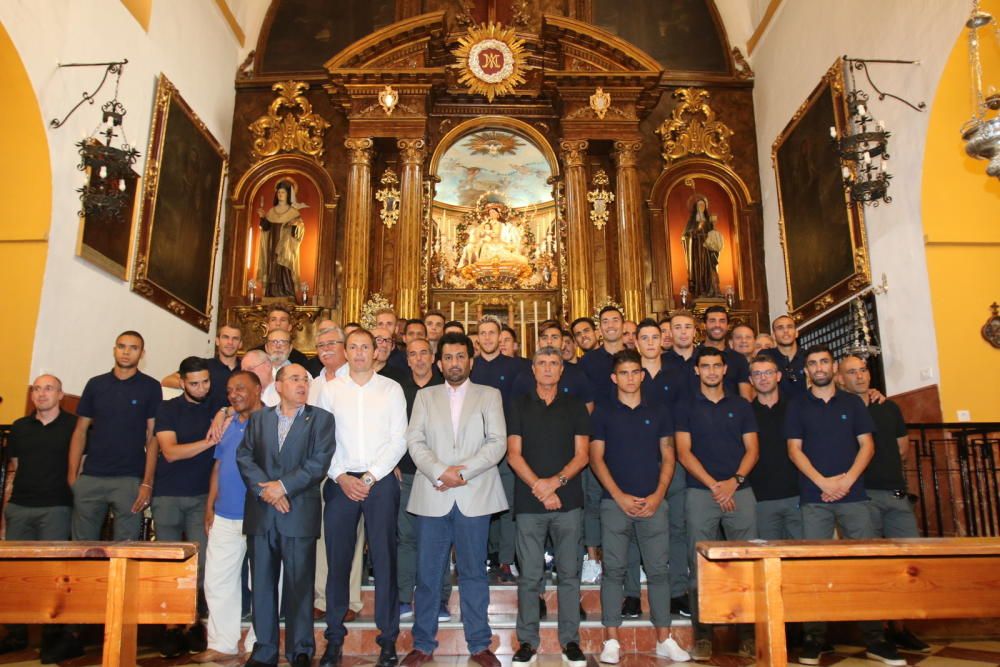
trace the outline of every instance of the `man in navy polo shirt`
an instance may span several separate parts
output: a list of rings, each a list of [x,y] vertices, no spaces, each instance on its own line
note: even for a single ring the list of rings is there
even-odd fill
[[[684,372],[685,377],[687,377],[689,393],[695,393],[699,387],[698,378],[694,370],[695,359],[694,354],[695,350],[694,341],[697,334],[697,326],[693,314],[685,310],[677,310],[670,315],[670,327],[672,343],[671,349],[664,352],[663,360]]]
[[[644,373],[638,353],[633,350],[623,350],[614,354],[611,380],[617,388],[615,400],[599,403],[593,415],[590,454],[591,468],[605,489],[601,505],[601,515],[604,570],[601,585],[602,622],[606,638],[600,657],[601,663],[614,664],[620,661],[618,629],[622,622],[623,589],[630,535],[634,533],[647,571],[651,619],[657,634],[656,654],[674,661],[686,661],[691,658],[670,635],[671,618],[669,600],[669,519],[666,494],[675,466],[673,439],[674,425],[669,411],[643,400],[641,389]]]
[[[707,308],[704,315],[705,327],[705,339],[698,349],[711,348],[717,349],[722,352],[726,367],[724,380],[725,392],[741,396],[749,401],[752,397],[752,391],[749,381],[749,367],[745,357],[728,346],[726,341],[729,330],[728,314],[724,306],[712,306]]]
[[[114,353],[115,364],[111,372],[91,378],[85,386],[77,409],[78,419],[70,444],[67,478],[74,492],[72,530],[73,540],[99,540],[102,526],[109,509],[114,513],[113,540],[139,540],[143,514],[151,499],[158,450],[152,441],[155,417],[162,398],[160,383],[137,369],[144,354],[144,338],[136,331],[125,331],[116,338]],[[86,449],[87,457],[81,469],[81,462]]]
[[[750,404],[743,398],[727,390],[724,384],[727,368],[721,351],[713,347],[702,347],[697,351],[695,371],[699,379],[699,390],[675,411],[678,458],[687,471],[686,513],[690,562],[695,562],[695,545],[701,541],[726,539],[735,541],[757,539],[755,496],[746,479],[758,459],[757,425]],[[695,632],[694,660],[709,660],[712,654],[711,627],[699,622],[696,583],[696,576],[692,576],[690,601]],[[755,657],[752,626],[744,625],[740,627],[740,656]]]
[[[505,414],[509,411],[512,398],[515,379],[522,369],[521,360],[501,354],[500,345],[501,326],[498,320],[484,317],[478,324],[480,355],[474,363],[470,376],[471,382],[496,388],[500,391]],[[499,567],[498,575],[501,582],[514,582],[514,577],[511,567],[515,557],[515,534],[512,509],[493,517],[490,530],[489,553],[497,556]],[[498,466],[502,483],[509,507],[513,508],[514,498],[514,476],[505,457]]]
[[[584,354],[598,346],[598,342],[593,320],[589,317],[580,317],[573,321],[570,326],[570,331],[576,344]]]
[[[191,356],[182,360],[179,370],[183,391],[182,395],[160,404],[157,414],[155,430],[160,457],[157,462],[152,510],[157,540],[166,542],[186,540],[199,543],[198,588],[203,591],[206,536],[205,531],[205,511],[213,462],[213,449],[219,440],[208,435],[213,416],[224,399],[212,399],[208,364],[203,358]],[[188,650],[197,653],[206,649],[205,629],[197,622],[184,632],[178,627],[167,628],[160,646],[161,657],[173,658]]]
[[[615,353],[625,348],[622,337],[624,322],[623,314],[617,307],[609,305],[602,308],[599,313],[599,329],[604,342],[588,351],[579,362],[581,368],[586,374],[594,388],[597,403],[607,400],[614,401],[617,395],[615,386],[611,379],[613,372],[613,363],[612,358]]]
[[[225,404],[227,382],[229,377],[238,367],[240,362],[237,355],[242,343],[242,337],[241,330],[234,325],[224,324],[218,327],[216,339],[216,355],[206,359],[211,382],[211,392],[212,398],[221,404]],[[161,379],[162,386],[177,389],[183,389],[179,373],[175,372]]]
[[[793,318],[788,315],[780,315],[771,323],[772,335],[776,347],[761,350],[760,353],[772,358],[781,372],[780,391],[789,399],[795,398],[803,394],[807,389],[805,366],[805,352],[798,344],[798,336],[796,324]]]
[[[869,539],[875,536],[862,475],[874,455],[874,425],[865,404],[857,396],[838,390],[834,382],[837,365],[829,348],[823,345],[814,345],[805,352],[805,371],[812,386],[788,407],[785,428],[790,458],[800,472],[800,494],[804,539],[833,539],[835,526],[843,539]],[[867,648],[867,657],[894,665],[905,665],[893,646],[883,639],[881,622],[860,622]],[[809,665],[818,664],[825,640],[826,623],[822,622],[804,623],[805,640],[798,663]]]

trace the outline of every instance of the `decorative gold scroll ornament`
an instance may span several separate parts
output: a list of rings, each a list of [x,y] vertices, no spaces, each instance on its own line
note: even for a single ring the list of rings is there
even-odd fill
[[[710,96],[707,90],[691,88],[681,88],[674,91],[672,96],[680,102],[673,108],[672,117],[665,119],[656,132],[662,137],[663,147],[662,156],[667,165],[676,160],[689,155],[703,154],[728,164],[732,161],[733,155],[729,140],[734,133],[726,124],[716,119],[716,115],[707,102]]]
[[[299,152],[312,157],[321,165],[324,151],[323,142],[325,130],[329,127],[329,123],[319,115],[313,112],[311,102],[302,94],[310,88],[308,83],[290,80],[276,83],[271,88],[279,95],[269,104],[268,113],[259,117],[248,126],[253,138],[252,158],[254,162],[281,152]],[[297,115],[290,112],[280,115],[281,111],[286,108],[301,110]]]
[[[527,65],[524,50],[524,40],[517,38],[514,28],[505,28],[501,24],[489,23],[469,28],[465,36],[459,38],[459,47],[452,52],[458,62],[453,66],[460,71],[458,82],[468,87],[471,94],[484,94],[491,103],[495,97],[510,94],[518,86],[527,82],[523,74],[531,68]]]
[[[376,325],[376,314],[381,310],[394,308],[387,298],[380,293],[376,292],[362,305],[359,322],[366,330],[373,330]]]
[[[597,87],[594,94],[589,97],[589,106],[595,113],[599,120],[603,120],[611,107],[611,96],[604,91],[602,87]]]

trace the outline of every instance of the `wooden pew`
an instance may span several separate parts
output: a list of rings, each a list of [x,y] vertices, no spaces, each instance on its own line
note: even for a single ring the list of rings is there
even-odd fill
[[[918,538],[908,539],[793,541],[705,542],[697,544],[698,601],[701,621],[709,623],[755,623],[757,665],[787,665],[785,622],[993,617],[1000,615],[1000,538]]]
[[[130,667],[136,664],[137,624],[192,623],[196,616],[197,574],[197,545],[192,543],[126,542],[44,542],[10,541],[0,543],[0,623],[101,623],[105,625],[103,663],[107,667]]]

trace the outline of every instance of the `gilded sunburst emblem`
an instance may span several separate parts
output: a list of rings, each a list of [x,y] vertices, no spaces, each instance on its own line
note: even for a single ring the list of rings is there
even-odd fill
[[[523,144],[515,135],[511,134],[493,131],[474,133],[465,144],[474,155],[482,155],[499,156],[508,154],[513,156]]]
[[[470,27],[465,36],[459,38],[459,47],[452,51],[458,62],[453,66],[460,70],[459,83],[466,85],[471,93],[485,95],[490,103],[496,97],[508,94],[526,81],[524,74],[530,68],[526,63],[526,56],[524,52],[524,40],[516,37],[515,29],[492,23]]]

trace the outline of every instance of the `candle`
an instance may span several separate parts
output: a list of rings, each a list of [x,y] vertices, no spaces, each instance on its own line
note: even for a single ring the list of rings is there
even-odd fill
[[[869,152],[867,150],[864,154],[864,161],[866,164],[870,164],[872,160],[871,161],[871,156]]]
[[[451,300],[450,305],[450,321],[454,321],[455,319],[455,302]]]
[[[858,105],[857,109],[857,113],[863,117],[866,113],[866,109],[864,105],[862,104],[863,105]]]
[[[533,305],[534,327],[535,342],[538,340],[539,331],[538,310],[538,302],[534,300]]]
[[[831,138],[837,139],[837,132],[835,127],[831,125],[829,129]]]
[[[524,305],[524,300],[519,301],[520,319],[520,339],[523,345],[525,340],[526,332],[525,322]]]
[[[551,302],[547,301],[546,304],[546,318],[547,320],[551,320]]]
[[[436,303],[436,310],[440,311],[441,309],[441,303],[442,302],[438,301]]]
[[[843,168],[842,166],[842,175],[845,180],[849,179],[850,177],[850,172],[848,168],[849,167],[844,166]]]
[[[251,268],[252,257],[253,239],[253,228],[249,226],[248,230],[248,234],[246,250],[246,269],[248,273]]]
[[[464,302],[464,316],[463,323],[467,331],[469,327],[469,306],[468,302]]]

